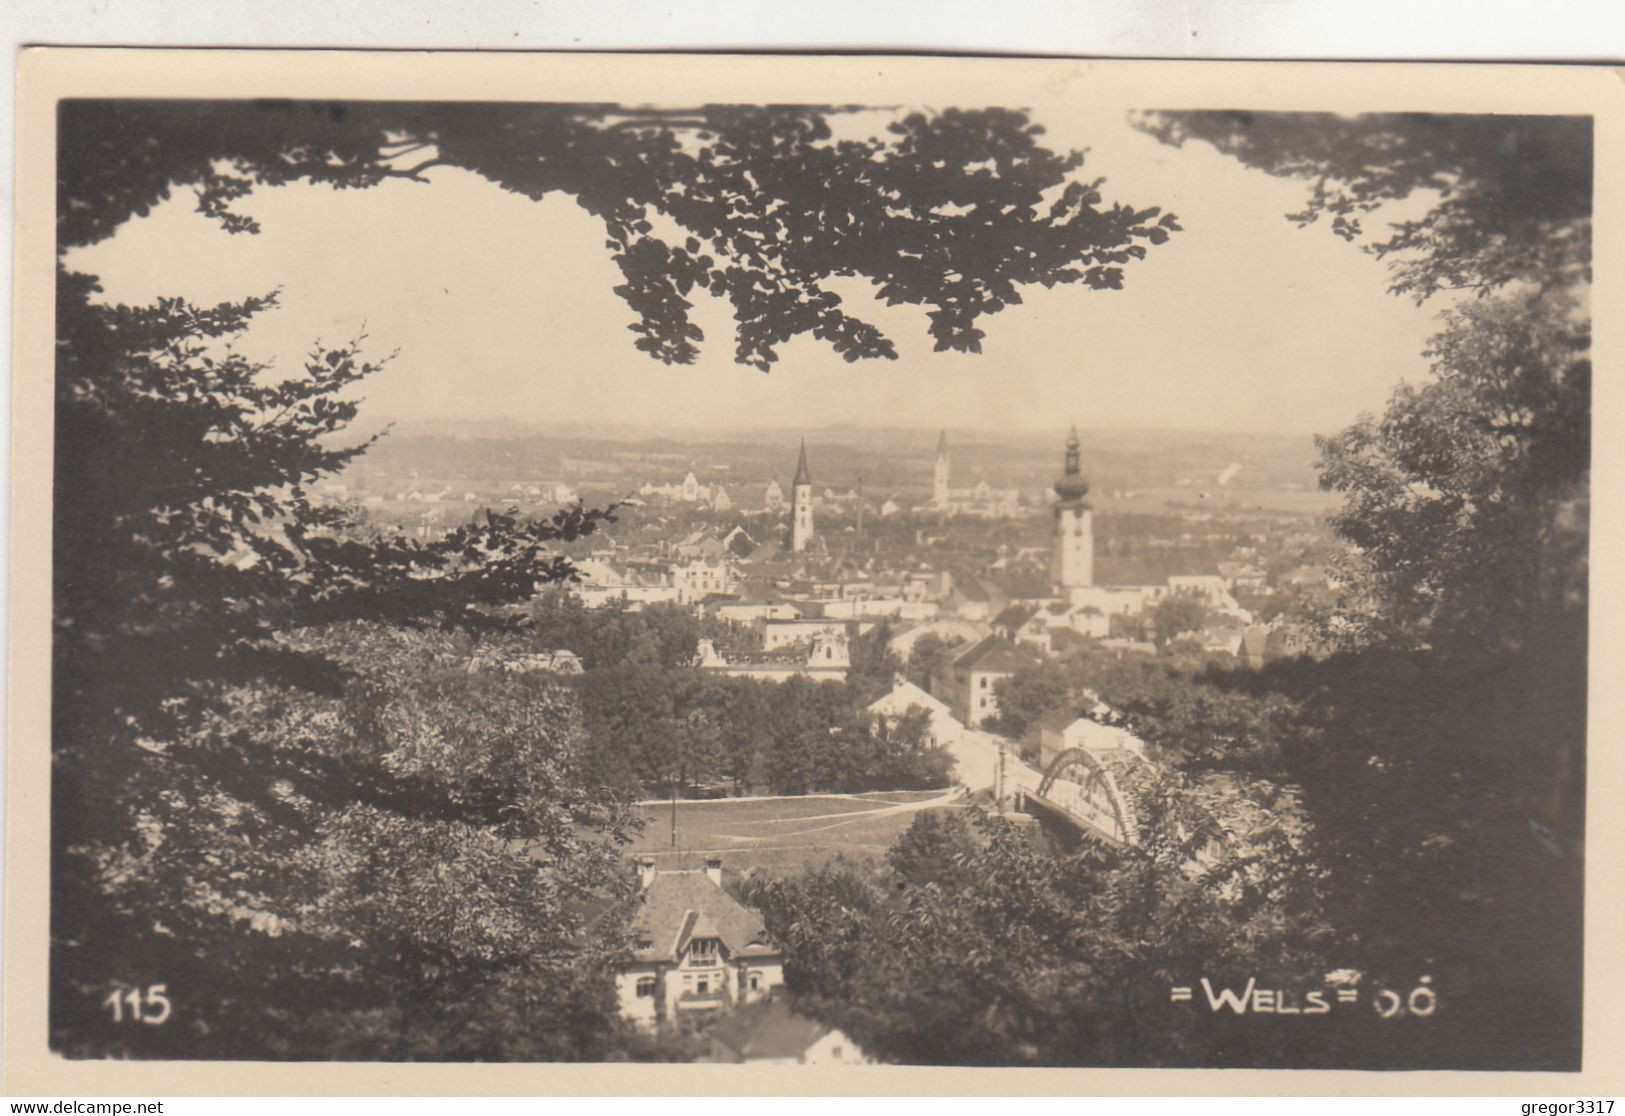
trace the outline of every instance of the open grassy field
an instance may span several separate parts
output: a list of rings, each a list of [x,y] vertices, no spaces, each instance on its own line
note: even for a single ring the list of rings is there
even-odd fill
[[[868,863],[882,859],[887,849],[923,809],[957,808],[958,791],[928,791],[682,802],[677,805],[677,846],[672,845],[670,804],[646,804],[637,809],[646,822],[643,832],[627,849],[628,856],[651,856],[661,869],[700,867],[707,856],[721,856],[725,871],[743,873],[749,869],[781,876],[840,859]]]

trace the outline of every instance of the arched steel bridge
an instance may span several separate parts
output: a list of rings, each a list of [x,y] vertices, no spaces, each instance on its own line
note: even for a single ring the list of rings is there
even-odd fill
[[[1064,824],[1085,838],[1115,850],[1134,844],[1134,828],[1131,814],[1110,770],[1098,757],[1083,749],[1073,748],[1059,753],[1044,771],[1036,791],[1024,791],[1020,796],[1027,812]]]

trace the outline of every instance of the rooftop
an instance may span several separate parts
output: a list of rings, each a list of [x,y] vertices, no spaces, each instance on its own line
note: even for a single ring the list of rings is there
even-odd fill
[[[633,937],[651,944],[635,949],[638,961],[674,961],[693,937],[717,937],[731,955],[767,955],[779,952],[765,941],[765,928],[760,916],[731,897],[701,869],[658,872],[641,894],[641,904],[632,921]]]
[[[709,1036],[743,1060],[759,1059],[802,1058],[811,1046],[831,1031],[828,1026],[794,1012],[784,996],[775,996],[766,1000],[739,1008],[710,1031]]]
[[[954,661],[955,669],[988,672],[1000,672],[1013,673],[1037,661],[1035,656],[1005,639],[995,635],[988,635],[959,654]]]

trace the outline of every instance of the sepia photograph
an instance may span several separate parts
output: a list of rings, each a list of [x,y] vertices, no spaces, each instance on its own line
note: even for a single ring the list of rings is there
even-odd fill
[[[1560,1072],[1596,1066],[1584,1039],[1595,119],[1523,67],[1523,107],[1463,111],[1467,93],[1354,112],[1306,79],[1272,106],[1109,67],[914,59],[975,81],[825,83],[817,59],[754,60],[798,75],[749,99],[682,82],[625,81],[625,95],[522,95],[470,62],[461,94],[311,95],[261,79],[253,92],[51,96],[42,125],[54,198],[54,289],[37,321],[55,364],[34,369],[49,429],[39,662],[49,780],[34,787],[48,855],[40,1033],[56,1061],[646,1064]]]

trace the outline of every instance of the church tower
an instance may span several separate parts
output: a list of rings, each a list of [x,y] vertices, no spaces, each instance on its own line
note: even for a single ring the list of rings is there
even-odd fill
[[[1086,499],[1089,489],[1088,481],[1081,475],[1079,441],[1075,426],[1070,431],[1066,444],[1064,471],[1054,486],[1057,499],[1053,507],[1054,518],[1052,564],[1052,579],[1058,596],[1070,596],[1070,590],[1092,586],[1093,535],[1091,506]]]
[[[812,487],[803,438],[801,445],[798,467],[793,480],[792,503],[792,551],[798,553],[804,551],[813,538]]]
[[[949,488],[949,461],[945,430],[939,436],[935,465],[933,505],[937,510],[947,510],[950,501]]]

